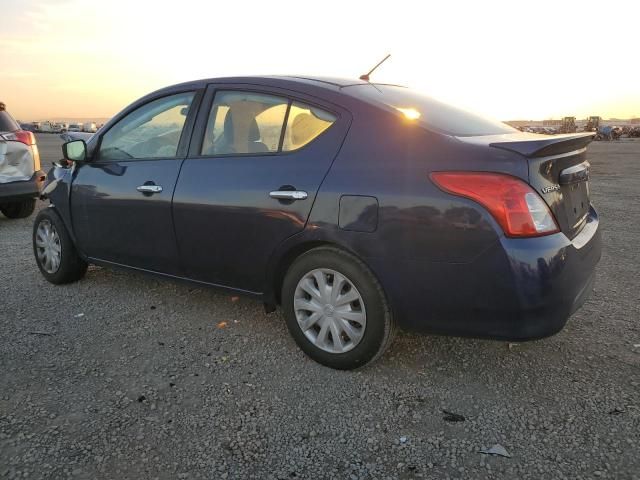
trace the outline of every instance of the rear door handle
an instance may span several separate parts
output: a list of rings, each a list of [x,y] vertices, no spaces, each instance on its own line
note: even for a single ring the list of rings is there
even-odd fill
[[[153,193],[159,193],[163,191],[162,186],[158,185],[142,185],[137,187],[137,191],[147,194],[148,193],[152,194]]]
[[[305,200],[308,196],[307,192],[303,191],[296,191],[278,190],[276,191],[271,191],[269,195],[272,198],[283,200]]]

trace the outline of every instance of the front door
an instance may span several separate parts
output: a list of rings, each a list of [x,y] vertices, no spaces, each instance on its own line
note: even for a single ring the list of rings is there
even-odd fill
[[[289,92],[227,85],[210,86],[198,119],[189,157],[184,161],[174,196],[174,219],[179,248],[184,267],[188,276],[201,281],[257,293],[263,291],[266,267],[271,254],[280,243],[304,228],[318,189],[340,148],[350,124],[350,115],[336,107],[321,104]]]
[[[193,115],[194,92],[183,92],[154,100],[130,112],[103,133],[92,161],[78,164],[72,186],[71,199],[73,228],[80,248],[89,257],[128,266],[170,274],[180,274],[179,263],[171,212],[171,200],[182,161],[186,154],[188,135],[185,128],[188,117]]]

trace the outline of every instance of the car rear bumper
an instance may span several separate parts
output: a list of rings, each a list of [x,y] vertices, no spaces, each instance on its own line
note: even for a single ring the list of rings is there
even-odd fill
[[[396,263],[392,266],[374,265],[374,269],[383,282],[400,326],[413,330],[452,335],[520,341],[537,339],[553,335],[562,329],[571,315],[585,302],[593,288],[595,277],[595,268],[601,257],[601,239],[597,213],[591,208],[585,228],[572,240],[561,233],[543,237],[524,239],[505,238],[470,263],[458,264],[413,261]],[[387,277],[391,271],[395,272],[388,281]]]
[[[601,257],[601,238],[597,213],[591,207],[585,228],[571,241],[563,233],[520,242],[515,239],[504,239],[502,245],[510,263],[514,289],[516,296],[516,308],[512,311],[501,312],[501,321],[492,333],[493,337],[517,340],[527,340],[547,337],[560,331],[565,325],[570,316],[580,308],[591,294],[595,281],[595,268]]]
[[[38,198],[42,189],[46,175],[43,171],[38,171],[28,180],[4,183],[0,183],[0,202],[3,203],[24,200],[32,198]]]

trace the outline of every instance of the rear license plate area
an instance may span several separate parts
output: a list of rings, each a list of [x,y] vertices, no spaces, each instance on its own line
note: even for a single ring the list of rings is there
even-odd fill
[[[590,201],[589,200],[589,182],[586,180],[584,181],[563,186],[562,190],[563,196],[563,201],[567,217],[571,224],[572,228],[577,228],[581,222],[583,222],[587,215],[589,210]]]

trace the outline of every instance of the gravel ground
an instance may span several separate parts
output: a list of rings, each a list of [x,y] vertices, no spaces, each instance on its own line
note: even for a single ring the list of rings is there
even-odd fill
[[[189,478],[310,478],[365,479],[532,478],[537,479],[640,478],[640,285],[637,274],[640,230],[640,142],[593,143],[590,148],[593,167],[592,198],[601,215],[605,246],[595,293],[561,333],[546,340],[509,346],[505,343],[399,333],[389,352],[377,364],[356,372],[337,372],[321,366],[306,358],[290,339],[280,313],[266,315],[260,304],[199,288],[93,267],[78,284],[56,287],[43,280],[31,255],[30,237],[32,218],[12,222],[0,217],[0,247],[4,255],[0,270],[0,478]],[[59,157],[56,136],[39,139],[45,165]],[[478,452],[499,443],[512,457],[490,456]]]

